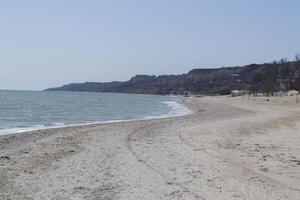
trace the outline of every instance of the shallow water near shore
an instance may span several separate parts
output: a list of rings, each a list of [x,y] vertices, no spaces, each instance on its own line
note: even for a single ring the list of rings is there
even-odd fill
[[[128,120],[160,118],[188,114],[190,111],[178,102],[181,98],[172,96],[142,95],[132,94],[98,93],[76,92],[51,92],[29,91],[12,91],[0,90],[0,135],[41,129],[55,127],[59,127],[83,124],[96,123],[104,123]]]

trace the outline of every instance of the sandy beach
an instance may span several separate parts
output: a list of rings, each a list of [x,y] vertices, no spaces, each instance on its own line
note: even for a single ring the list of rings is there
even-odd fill
[[[114,199],[134,200],[177,199],[204,199],[208,200],[225,199],[263,200],[288,199],[299,200],[300,194],[300,104],[276,99],[237,97],[233,98],[221,97],[207,97],[195,98],[186,98],[184,103],[193,110],[193,114],[185,116],[169,118],[72,127],[45,130],[0,136],[0,199],[93,199],[105,200]]]

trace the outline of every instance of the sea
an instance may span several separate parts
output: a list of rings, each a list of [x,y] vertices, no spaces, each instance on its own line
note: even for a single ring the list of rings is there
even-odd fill
[[[182,97],[174,96],[144,95],[136,94],[102,93],[82,92],[44,91],[20,91],[0,90],[0,135],[52,128],[88,124],[116,122],[134,120],[141,120],[185,115],[190,113],[189,109],[180,103]]]

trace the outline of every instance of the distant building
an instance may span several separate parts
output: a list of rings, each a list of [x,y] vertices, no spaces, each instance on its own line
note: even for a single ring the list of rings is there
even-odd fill
[[[250,93],[249,92],[248,90],[231,90],[231,96],[233,97],[245,95]]]

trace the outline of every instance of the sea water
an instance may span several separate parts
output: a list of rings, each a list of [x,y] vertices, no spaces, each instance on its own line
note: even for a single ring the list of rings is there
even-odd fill
[[[190,112],[187,108],[178,102],[181,98],[172,96],[143,95],[135,94],[97,93],[79,92],[65,92],[57,91],[53,92],[31,91],[14,91],[0,90],[0,135],[48,128],[68,126],[83,124],[98,123],[104,123],[128,120],[136,120],[157,118],[184,115]]]

